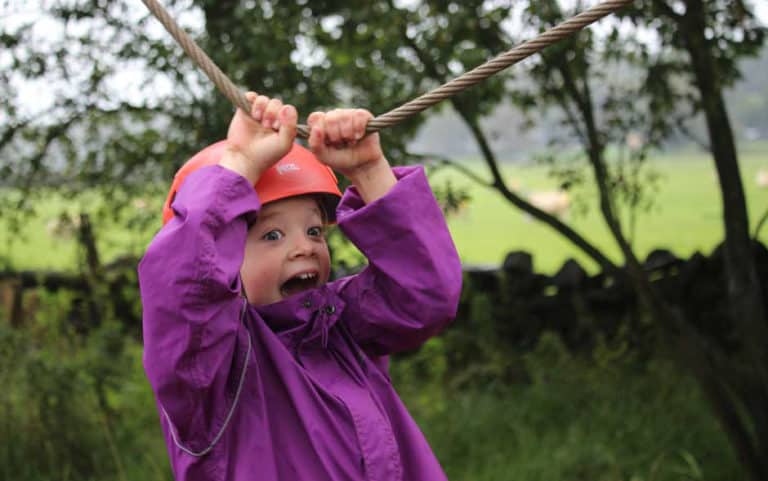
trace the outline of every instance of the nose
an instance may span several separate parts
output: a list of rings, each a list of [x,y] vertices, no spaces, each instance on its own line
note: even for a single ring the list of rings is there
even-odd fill
[[[294,258],[305,257],[310,256],[314,254],[314,245],[311,240],[304,236],[298,236],[291,246],[289,253],[289,258]]]

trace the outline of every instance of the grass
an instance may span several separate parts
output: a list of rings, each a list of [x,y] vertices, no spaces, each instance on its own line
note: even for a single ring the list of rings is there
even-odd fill
[[[682,384],[674,392],[662,391],[651,398],[646,397],[654,389],[651,380],[634,378],[631,395],[624,391],[625,385],[587,386],[578,393],[563,391],[561,385],[537,386],[526,389],[505,389],[498,393],[471,392],[458,394],[449,403],[445,413],[420,421],[451,481],[553,480],[620,481],[705,480],[744,479],[735,475],[739,468],[729,447],[709,414],[702,410],[701,400],[682,392],[686,385]],[[572,399],[573,394],[585,396],[579,400]]]
[[[654,248],[666,248],[683,257],[698,251],[709,252],[723,239],[722,209],[716,174],[711,160],[704,153],[684,151],[657,155],[649,160],[649,165],[661,175],[658,192],[653,196],[654,208],[638,215],[634,245],[639,255],[644,256]],[[443,184],[449,180],[454,187],[467,187],[471,201],[457,214],[449,218],[449,226],[462,259],[467,263],[498,264],[509,251],[524,250],[533,254],[536,269],[545,272],[555,272],[567,258],[575,258],[591,269],[596,267],[589,258],[549,227],[531,219],[506,201],[495,191],[472,184],[470,180],[455,172],[443,171],[433,176],[433,184]],[[597,209],[597,198],[593,191],[581,190],[574,194],[589,207],[585,215],[570,214],[564,221],[618,263],[619,253]],[[753,233],[755,223],[768,207],[768,189],[756,186],[755,178],[758,170],[768,168],[768,145],[756,145],[754,149],[741,151],[740,162]],[[547,170],[540,166],[508,166],[503,170],[509,186],[520,185],[520,192],[557,189],[557,183],[547,175]],[[464,162],[465,166],[482,174],[483,166],[476,162]],[[763,228],[759,238],[768,243],[768,228]]]
[[[694,383],[678,373],[675,367],[660,361],[644,362],[642,367],[637,361],[616,359],[604,363],[575,358],[564,353],[551,335],[533,352],[526,355],[524,362],[532,377],[530,384],[506,385],[443,393],[439,399],[424,403],[422,385],[406,384],[400,391],[452,481],[503,481],[507,480],[546,481],[618,481],[732,480],[744,478],[733,451]],[[396,384],[399,366],[395,364],[393,368]]]
[[[443,368],[451,347],[436,337],[413,356],[393,359],[391,371],[397,389],[429,441],[451,481],[634,481],[733,480],[745,478],[724,436],[693,383],[667,363],[598,354],[585,358],[568,355],[555,336],[545,336],[536,349],[520,358],[530,375],[529,384],[484,384],[465,389],[451,388]],[[107,323],[83,338],[63,329],[53,319],[61,316],[61,299],[47,296],[37,321],[20,330],[0,325],[0,361],[15,365],[13,370],[0,370],[0,380],[9,388],[0,392],[0,472],[0,478],[27,481],[73,479],[114,481],[171,479],[164,445],[152,395],[141,366],[141,348],[137,340],[121,336],[123,347],[116,353],[113,344],[121,332]],[[100,378],[107,393],[105,406],[101,406],[94,395]]]
[[[720,197],[712,161],[705,153],[691,151],[658,154],[648,162],[661,176],[658,192],[654,195],[654,208],[638,215],[634,244],[641,257],[655,248],[668,248],[680,256],[688,256],[696,251],[709,252],[723,237]],[[588,258],[552,229],[527,217],[493,191],[479,186],[453,170],[443,170],[436,173],[431,180],[434,186],[444,185],[447,180],[455,187],[467,188],[471,201],[458,213],[449,217],[449,226],[463,261],[470,264],[498,264],[510,250],[525,250],[533,254],[536,268],[543,272],[555,272],[567,258],[575,258],[591,269],[596,268]],[[25,224],[18,239],[7,232],[0,234],[0,258],[16,269],[71,269],[77,262],[75,242],[70,238],[54,238],[47,233],[46,225],[57,216],[63,206],[73,214],[82,206],[92,206],[97,200],[85,198],[67,203],[57,198],[50,198],[39,205],[40,216]],[[148,229],[127,228],[106,221],[96,224],[100,250],[105,261],[119,254],[141,255],[159,223]],[[588,190],[577,190],[573,195],[589,208],[586,214],[572,213],[564,220],[583,236],[618,262],[618,251],[597,211],[596,196]],[[768,189],[759,189],[755,181],[757,170],[768,167],[768,144],[752,144],[740,152],[740,160],[750,216],[753,224],[768,206]],[[504,172],[510,186],[518,185],[521,192],[556,189],[557,182],[550,178],[545,167],[505,165]],[[464,166],[483,174],[483,166],[476,160],[463,162]],[[161,199],[150,199],[148,209],[156,211],[159,219]],[[760,239],[768,243],[768,228],[763,228]]]

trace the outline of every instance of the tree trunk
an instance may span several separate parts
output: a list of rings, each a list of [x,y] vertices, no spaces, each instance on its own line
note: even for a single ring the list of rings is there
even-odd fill
[[[711,144],[711,150],[716,167],[722,195],[725,233],[725,267],[728,278],[728,291],[732,304],[732,313],[736,322],[743,320],[746,325],[754,324],[754,334],[767,334],[768,330],[765,322],[760,285],[753,259],[746,203],[734,139],[714,59],[703,35],[705,29],[704,6],[700,0],[689,0],[689,7],[686,16],[688,29],[684,28],[686,44],[694,69],[694,76],[701,100]],[[760,365],[763,371],[768,365],[768,353],[762,353]]]
[[[723,248],[724,272],[731,320],[741,345],[741,353],[755,374],[747,400],[742,390],[740,402],[752,426],[751,446],[733,442],[753,481],[768,481],[768,463],[764,456],[768,443],[768,427],[764,410],[768,403],[768,351],[764,348],[768,337],[768,325],[766,321],[760,281],[754,263],[746,203],[734,138],[723,96],[723,89],[712,47],[705,36],[707,8],[702,0],[686,0],[686,14],[675,17],[692,63],[695,84],[698,90],[711,144],[711,150],[718,175],[722,199],[725,239]],[[740,396],[732,388],[731,392],[734,397]],[[740,359],[733,359],[733,364],[738,363]],[[730,427],[724,426],[727,433]]]

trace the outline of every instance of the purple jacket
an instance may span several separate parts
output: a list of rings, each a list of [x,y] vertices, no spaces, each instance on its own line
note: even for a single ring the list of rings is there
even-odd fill
[[[415,348],[440,331],[455,316],[461,284],[461,265],[439,208],[420,168],[396,168],[397,184],[386,196],[366,206],[352,187],[347,191],[337,211],[339,227],[370,260],[364,272],[266,306],[249,306],[240,296],[239,270],[243,256],[248,219],[257,214],[260,204],[253,187],[242,177],[218,166],[198,170],[187,178],[174,203],[176,217],[155,236],[139,266],[145,344],[144,365],[156,397],[173,471],[177,480],[328,481],[434,481],[447,479],[426,441],[395,392],[388,374],[388,353]]]

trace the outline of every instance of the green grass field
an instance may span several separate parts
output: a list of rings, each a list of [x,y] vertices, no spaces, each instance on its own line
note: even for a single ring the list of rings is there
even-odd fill
[[[712,160],[702,152],[683,151],[656,155],[648,162],[661,176],[652,211],[639,213],[634,241],[638,252],[641,256],[658,247],[668,248],[680,256],[687,256],[696,251],[709,252],[722,238],[721,204]],[[449,179],[453,187],[466,187],[472,199],[461,211],[449,218],[449,225],[463,261],[470,264],[498,264],[510,250],[524,250],[532,252],[536,269],[546,272],[556,271],[567,258],[574,257],[590,269],[595,267],[584,255],[549,227],[530,219],[507,202],[496,192],[477,185],[453,170],[444,169],[434,174],[432,181],[434,185],[442,185]],[[62,200],[52,199],[41,206],[39,216],[24,226],[21,237],[13,237],[4,229],[0,237],[0,257],[14,269],[71,269],[77,263],[75,244],[72,239],[51,237],[45,228],[64,204]],[[768,144],[751,144],[740,151],[740,160],[753,229],[757,220],[768,207],[768,189],[758,187],[755,178],[759,169],[768,169]],[[596,196],[585,190],[575,191],[573,197],[582,199],[589,211],[585,214],[569,213],[564,220],[586,238],[618,261],[618,252],[597,211]],[[99,223],[97,232],[104,261],[121,254],[140,255],[153,234],[153,229],[143,230],[128,229],[106,223]],[[521,193],[555,189],[558,183],[549,177],[546,168],[541,166],[508,166],[503,170],[509,185],[519,187]],[[479,161],[471,160],[462,164],[487,178],[487,172]],[[761,240],[768,243],[768,226],[761,231]],[[159,200],[149,205],[160,212]],[[69,205],[70,212],[77,212],[77,205]],[[93,200],[81,200],[84,205]]]
[[[710,252],[723,237],[720,197],[713,162],[703,153],[678,152],[657,155],[648,162],[661,176],[651,211],[638,213],[634,242],[638,254],[644,256],[654,248],[666,248],[681,256],[687,256],[696,251]],[[454,187],[466,186],[472,199],[463,210],[449,219],[449,225],[461,257],[466,263],[498,264],[510,250],[524,250],[532,253],[537,270],[548,272],[557,270],[567,258],[573,257],[590,267],[595,267],[587,257],[551,228],[529,218],[492,190],[474,185],[459,173],[443,171],[433,176],[433,182],[438,183],[449,179]],[[752,227],[768,207],[768,188],[759,188],[755,179],[759,169],[768,169],[768,145],[756,145],[740,152],[740,161]],[[618,261],[619,253],[598,211],[597,198],[594,192],[576,192],[574,197],[581,196],[590,210],[585,214],[570,213],[563,219],[585,238]],[[504,172],[509,186],[518,185],[520,192],[557,189],[557,182],[549,177],[546,169],[540,166],[506,168]],[[482,165],[475,161],[463,164],[479,173],[486,173]],[[760,240],[768,243],[768,227],[761,229]]]

